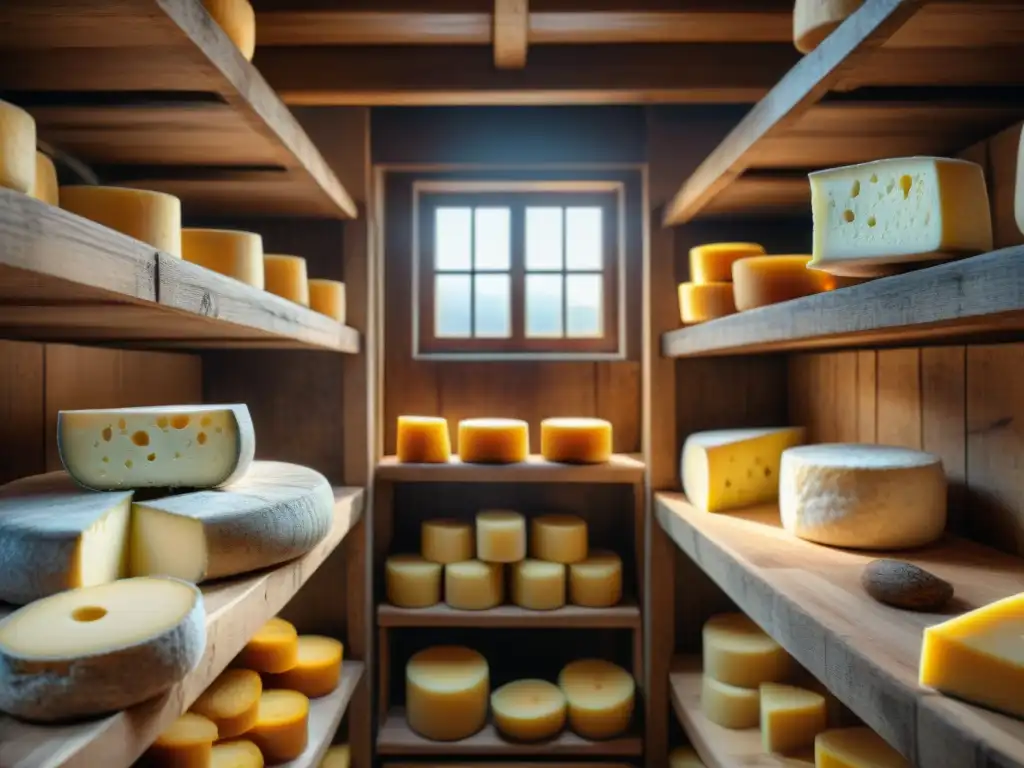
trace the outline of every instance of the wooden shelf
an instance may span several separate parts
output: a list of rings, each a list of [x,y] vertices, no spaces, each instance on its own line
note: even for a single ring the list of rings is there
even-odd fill
[[[626,602],[619,605],[607,608],[589,608],[572,605],[549,611],[530,610],[514,605],[502,605],[488,610],[476,611],[455,609],[443,603],[428,607],[416,609],[402,608],[387,604],[380,604],[377,609],[377,626],[392,628],[411,627],[549,628],[639,629],[641,625],[640,608],[633,602]]]
[[[550,756],[589,756],[632,757],[641,755],[643,747],[641,738],[637,736],[626,736],[604,741],[591,741],[566,731],[550,741],[526,744],[508,741],[499,735],[493,725],[488,724],[476,734],[466,739],[454,742],[440,742],[427,739],[417,734],[408,726],[403,709],[392,709],[378,731],[377,750],[379,755],[474,756],[514,757],[531,755]]]
[[[662,336],[662,354],[667,357],[713,356],[825,348],[836,349],[860,346],[908,345],[936,342],[1000,340],[1024,329],[1024,246],[1015,246],[998,251],[758,309],[668,332]]]
[[[884,554],[833,549],[794,538],[780,528],[777,506],[765,507],[727,514],[710,514],[694,508],[680,493],[658,493],[655,505],[658,522],[676,544],[721,587],[726,594],[848,707],[915,764],[935,768],[962,768],[986,765],[1017,765],[1024,750],[1024,722],[945,697],[918,685],[918,667],[923,628],[1020,591],[1024,580],[1024,560],[950,536],[921,550]],[[946,614],[906,612],[877,603],[863,591],[859,579],[864,565],[877,557],[892,557],[916,563],[953,584],[957,595]]]
[[[301,755],[296,759],[280,765],[279,768],[318,768],[321,760],[333,742],[334,737],[359,682],[364,673],[364,664],[356,661],[343,661],[342,676],[336,689],[326,696],[310,700],[308,727],[309,739],[307,747]]]
[[[387,762],[383,764],[383,768],[635,768],[631,764],[615,762],[598,762],[586,761],[558,762],[532,760],[528,762],[487,762],[475,761],[469,765],[464,762],[451,762],[447,761],[439,762],[432,761],[408,763],[404,762]]]
[[[6,3],[0,13],[0,90],[4,98],[27,109],[36,117],[40,138],[92,165],[104,181],[163,191],[183,197],[188,214],[215,213],[273,214],[337,218],[355,218],[355,204],[302,128],[253,65],[246,61],[198,0],[103,0],[69,10],[66,0],[36,0],[30,3]]]
[[[10,190],[0,189],[0,333],[3,337],[56,341],[105,342],[139,346],[305,348],[355,353],[359,350],[359,332],[312,310],[185,261],[154,250],[147,245],[71,213]]]
[[[0,768],[126,768],[144,752],[160,732],[191,705],[237,654],[258,628],[281,610],[343,540],[360,518],[363,510],[364,492],[356,488],[335,488],[334,523],[326,538],[304,556],[272,570],[213,583],[203,588],[207,617],[207,646],[203,659],[190,675],[164,695],[135,707],[100,720],[65,726],[30,725],[0,715]]]
[[[394,456],[384,457],[377,466],[376,479],[397,482],[428,482],[587,483],[612,483],[633,484],[643,482],[645,467],[638,456],[617,454],[606,464],[574,465],[549,462],[532,454],[526,462],[506,465],[464,463],[455,457],[448,464],[400,464]]]

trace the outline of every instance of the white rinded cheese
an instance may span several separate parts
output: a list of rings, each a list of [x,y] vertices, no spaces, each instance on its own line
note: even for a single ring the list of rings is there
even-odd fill
[[[1024,129],[1022,132],[1018,154],[1015,193],[1015,218],[1019,230],[1024,234]]]
[[[0,187],[6,187],[29,195],[35,187],[36,161],[36,124],[34,118],[26,111],[10,103],[0,100]]]
[[[174,579],[142,578],[63,592],[26,605],[0,622],[0,710],[25,719],[46,722],[93,716],[124,709],[156,696],[182,680],[199,663],[206,645],[205,614],[201,592],[194,586]]]
[[[832,546],[871,549],[891,549],[924,545],[942,536],[946,520],[946,481],[940,457],[929,453],[901,447],[864,444],[822,444],[791,448],[782,454],[779,500],[782,523],[786,530],[801,538]]]
[[[252,462],[255,450],[255,435],[247,405],[142,406],[137,408],[59,411],[57,424],[59,453],[64,466],[75,480],[85,487],[100,490],[163,487],[211,488],[229,484],[243,476]]]
[[[793,37],[795,47],[802,53],[810,53],[843,22],[863,4],[863,0],[796,0],[793,16]]]

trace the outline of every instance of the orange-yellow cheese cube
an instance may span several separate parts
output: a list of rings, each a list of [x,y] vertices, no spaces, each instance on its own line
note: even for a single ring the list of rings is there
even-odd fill
[[[126,188],[82,185],[78,186],[62,186],[59,190],[59,200],[61,208],[131,237],[175,257],[181,257],[181,201],[176,197],[158,192]]]
[[[308,284],[310,307],[315,311],[343,323],[346,321],[346,299],[345,284],[340,281],[324,279],[309,279]]]
[[[243,666],[264,673],[278,673],[290,669],[296,664],[298,656],[298,635],[294,626],[283,619],[275,617],[271,619],[262,626],[244,647],[240,655],[240,660]]]
[[[753,243],[714,243],[693,247],[689,253],[690,279],[693,283],[701,285],[723,282],[729,282],[732,278],[732,265],[736,260],[764,254],[765,250],[761,245]]]
[[[441,417],[399,416],[397,424],[397,461],[405,463],[447,463],[451,456],[451,446],[447,420]]]
[[[437,741],[454,741],[469,737],[481,729],[486,722],[490,690],[488,664],[482,655],[471,649],[459,646],[436,646],[419,652],[412,656],[406,667],[406,710],[409,727],[421,736]]]
[[[512,565],[512,602],[524,608],[535,610],[551,610],[563,607],[565,603],[565,566],[559,563],[527,559]]]
[[[477,514],[476,519],[477,557],[484,562],[503,563],[518,562],[526,557],[526,523],[523,515],[514,511],[502,510],[487,510]]]
[[[342,668],[343,652],[343,643],[333,638],[317,635],[301,635],[298,639],[298,655],[296,665],[287,671],[266,675],[266,684],[268,688],[293,690],[301,693],[310,698],[317,698],[325,696],[335,690],[338,684]]]
[[[610,459],[612,451],[612,424],[606,420],[594,418],[550,418],[541,421],[541,453],[544,459],[553,462],[587,464],[603,463]]]
[[[534,517],[531,521],[530,530],[530,550],[533,557],[539,560],[568,564],[585,560],[588,552],[588,535],[586,522],[578,516],[563,514],[551,514]]]
[[[569,588],[570,600],[573,604],[588,607],[608,607],[618,604],[622,597],[622,561],[618,554],[608,551],[595,551],[591,550],[586,559],[569,565]]]
[[[284,762],[297,758],[306,748],[308,741],[308,727],[309,699],[302,693],[290,690],[267,690],[261,696],[257,721],[246,735],[251,740],[258,746],[267,763]]]
[[[444,594],[446,603],[451,607],[464,610],[484,610],[492,608],[502,603],[504,598],[504,570],[501,564],[472,560],[464,562],[451,563],[444,566],[445,578]]]
[[[210,764],[212,748],[218,736],[217,726],[207,718],[195,713],[185,713],[159,735],[145,754],[146,765],[156,768],[207,768]]]
[[[734,299],[738,312],[787,301],[812,294],[831,290],[836,287],[835,278],[826,272],[806,267],[811,257],[807,255],[783,255],[754,257],[738,260],[733,266]]]
[[[36,151],[36,166],[34,184],[31,192],[31,196],[56,207],[59,203],[59,189],[57,173],[53,161],[44,153]]]
[[[264,289],[263,241],[260,235],[247,232],[228,230],[185,228],[182,232],[182,256],[184,260],[227,276],[258,289]]]
[[[689,282],[678,285],[678,294],[681,320],[686,326],[724,317],[733,314],[737,311],[735,303],[733,286],[732,282],[722,282],[699,284]]]
[[[4,101],[0,101],[0,186],[27,194],[31,193],[35,186],[36,164],[36,143],[37,137],[35,120],[26,110]]]
[[[450,519],[437,519],[424,522],[421,527],[421,552],[424,558],[432,562],[444,564],[469,560],[474,558],[475,538],[473,528],[470,524]]]
[[[251,728],[256,722],[262,688],[262,682],[258,673],[247,669],[227,669],[219,676],[193,704],[192,711],[211,720],[217,727],[219,738],[231,738],[243,734]]]
[[[526,460],[529,452],[528,422],[514,419],[492,418],[462,419],[458,426],[458,445],[459,457],[466,463],[493,463],[502,464],[522,462]]]
[[[566,697],[559,687],[547,681],[535,679],[526,679],[508,683],[491,693],[491,706],[495,726],[500,733],[511,739],[522,742],[531,742],[551,738],[563,730],[566,720]]]
[[[264,269],[265,289],[269,292],[306,307],[310,304],[306,259],[294,255],[266,254],[264,258]]]
[[[429,561],[417,555],[406,554],[388,556],[385,566],[386,588],[387,601],[393,605],[405,608],[422,608],[437,604],[441,598],[441,581],[443,568],[441,564]]]
[[[607,739],[620,735],[628,729],[633,714],[635,695],[635,681],[627,671],[608,661],[593,659],[573,661],[565,666],[559,675],[558,683],[567,699],[569,724],[572,730],[579,735],[591,739]]]

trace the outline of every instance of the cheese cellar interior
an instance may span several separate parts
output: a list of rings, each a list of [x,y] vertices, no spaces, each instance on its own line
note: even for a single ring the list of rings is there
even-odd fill
[[[742,768],[1001,768],[1024,765],[1024,336],[1024,2],[996,0],[13,0],[0,3],[0,680],[0,768]]]

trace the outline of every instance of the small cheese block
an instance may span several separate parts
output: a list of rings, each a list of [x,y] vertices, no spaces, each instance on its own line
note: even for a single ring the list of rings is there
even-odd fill
[[[447,419],[440,417],[408,416],[398,416],[397,428],[396,457],[400,463],[447,463],[451,457],[451,445]]]
[[[56,169],[52,160],[44,153],[36,151],[36,164],[34,184],[31,192],[31,196],[48,204],[55,206],[59,205],[59,186]]]
[[[35,187],[36,165],[36,124],[34,118],[26,111],[10,103],[0,100],[0,186],[27,194],[31,193]]]
[[[327,316],[341,323],[346,323],[346,297],[345,284],[340,281],[325,279],[308,279],[308,286],[310,301],[310,308],[319,313]]]
[[[760,720],[760,693],[758,688],[743,688],[723,683],[705,674],[702,678],[701,709],[707,719],[723,727],[733,729],[744,729],[758,727]]]
[[[566,564],[582,561],[587,557],[588,547],[587,524],[582,518],[572,515],[552,514],[535,517],[531,520],[530,547],[532,556],[540,560]]]
[[[529,449],[528,422],[514,419],[494,418],[462,419],[458,425],[458,448],[460,460],[467,463],[488,463],[503,464],[523,462],[528,458]]]
[[[793,38],[796,49],[805,54],[814,50],[827,37],[850,15],[862,5],[863,0],[796,0],[793,16]]]
[[[144,755],[143,764],[155,768],[209,768],[212,764],[212,751],[214,743],[221,735],[215,723],[199,714],[189,712],[182,715],[159,735]]]
[[[83,186],[61,186],[58,193],[61,208],[131,237],[171,256],[181,257],[181,201],[175,196],[158,192],[128,188],[81,185]]]
[[[202,0],[204,6],[213,18],[239,50],[246,60],[251,61],[254,54],[256,35],[256,22],[253,6],[246,0]]]
[[[692,747],[676,747],[669,755],[669,768],[705,768],[705,765]]]
[[[259,748],[267,763],[272,764],[296,759],[306,748],[308,741],[308,729],[309,699],[300,692],[289,690],[269,690],[262,693],[260,700],[257,722],[246,734],[246,738],[252,741]]]
[[[261,751],[252,741],[240,739],[221,743],[213,745],[209,768],[264,768],[265,762]]]
[[[786,651],[746,616],[740,612],[715,615],[705,622],[702,632],[704,673],[718,681],[744,688],[756,688],[763,683],[785,680],[793,669],[792,661]]]
[[[595,608],[609,607],[618,604],[622,598],[622,560],[616,553],[608,551],[599,551],[591,550],[587,559],[569,565],[569,588],[570,602],[576,605]]]
[[[735,262],[733,266],[734,300],[738,311],[745,311],[835,289],[835,277],[825,272],[807,267],[810,255],[778,255],[746,258]]]
[[[491,707],[494,725],[503,736],[519,742],[532,742],[554,737],[564,729],[566,720],[566,697],[559,687],[547,681],[536,679],[526,679],[508,683],[491,693]]]
[[[559,674],[558,684],[566,697],[570,729],[579,735],[591,739],[609,739],[620,735],[628,729],[633,714],[635,695],[635,681],[627,671],[608,661],[593,659],[585,659],[572,662],[565,666]]]
[[[481,729],[486,722],[490,690],[488,664],[482,655],[471,649],[459,646],[435,646],[413,654],[406,667],[406,714],[409,727],[423,737],[437,741],[454,741],[469,737]]]
[[[446,603],[453,608],[468,610],[482,610],[489,609],[501,604],[504,598],[504,572],[501,564],[473,560],[444,565],[445,576],[444,593]]]
[[[595,418],[566,418],[545,418],[541,423],[541,454],[545,460],[554,462],[580,464],[595,464],[609,461],[612,451],[612,426],[609,421]]]
[[[217,726],[218,739],[237,737],[249,730],[256,722],[260,698],[263,688],[262,682],[258,673],[248,669],[228,669],[223,672],[200,696],[192,705],[192,711],[207,718]]]
[[[286,689],[300,692],[309,698],[319,698],[327,695],[336,689],[341,675],[343,656],[343,643],[333,638],[316,635],[303,635],[298,637],[298,653],[296,665],[283,673],[265,675],[266,688],[275,689]]]
[[[929,157],[918,157],[884,160],[810,173],[814,227],[812,260],[808,266],[838,275],[869,276],[892,274],[920,262],[947,260],[993,250],[993,236],[987,189],[982,167],[969,161]]]
[[[564,607],[566,599],[566,567],[560,563],[529,559],[512,564],[512,602],[521,607],[533,610],[551,610]]]
[[[469,524],[450,519],[436,519],[423,522],[421,528],[421,550],[424,558],[435,563],[445,564],[473,559],[475,543],[473,527]]]
[[[290,255],[266,254],[264,260],[265,290],[303,306],[309,306],[309,293],[307,273],[307,264],[304,258]]]
[[[482,561],[494,563],[507,563],[518,562],[526,557],[526,525],[524,516],[517,512],[504,510],[489,510],[478,513],[476,517],[476,545],[477,557]]]
[[[1022,131],[1018,153],[1016,178],[1015,189],[1015,218],[1018,229],[1021,233],[1024,233],[1024,128]]]
[[[774,501],[778,496],[781,457],[785,449],[803,443],[805,430],[801,427],[780,427],[776,428],[732,429],[693,433],[687,437],[682,451],[680,472],[686,497],[697,507],[712,512],[719,512]]]
[[[230,483],[242,477],[252,462],[255,450],[255,435],[247,405],[219,405],[158,406],[131,408],[59,411],[57,418],[57,445],[62,463],[74,479],[84,487],[99,490],[163,487],[213,488]]]
[[[763,750],[767,753],[779,752],[784,753],[813,745],[817,735],[827,728],[826,702],[823,696],[812,691],[792,686],[775,683],[761,683],[760,690],[761,730]]]
[[[910,768],[911,764],[877,734],[868,727],[851,727],[827,730],[818,734],[815,740],[815,765],[819,768]]]
[[[732,265],[736,260],[766,254],[763,246],[753,243],[713,243],[693,247],[689,252],[690,279],[693,284],[702,285],[732,281]]]
[[[437,604],[441,599],[441,587],[443,566],[439,563],[431,562],[417,555],[390,555],[385,562],[386,592],[388,603],[403,608],[422,608]]]
[[[199,663],[206,645],[205,614],[201,592],[193,585],[170,578],[138,578],[58,593],[20,608],[0,622],[0,711],[25,719],[46,722],[93,716],[126,708],[156,696],[182,680]]]
[[[688,282],[678,285],[678,294],[681,320],[684,325],[691,325],[716,319],[737,313],[732,282],[721,282],[701,284]]]
[[[294,667],[298,660],[298,635],[295,627],[289,622],[277,616],[267,621],[253,636],[243,648],[239,656],[239,660],[242,666],[264,673],[275,673],[284,672]]]
[[[182,256],[184,260],[224,275],[261,290],[264,286],[263,240],[259,234],[232,230],[185,228],[182,232]]]
[[[350,768],[350,750],[349,745],[338,745],[330,747],[320,763],[318,768]]]
[[[779,494],[780,513],[783,527],[795,536],[826,545],[867,549],[899,549],[924,545],[938,539],[944,532],[946,520],[947,485],[941,459],[933,454],[903,447],[869,444],[823,444],[791,448],[782,454]]]

